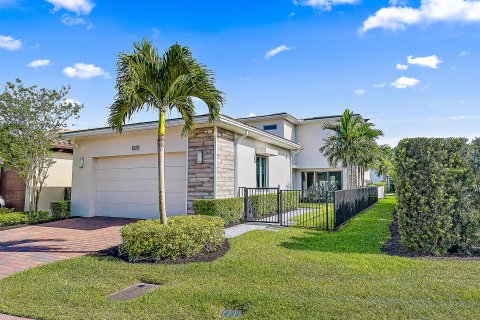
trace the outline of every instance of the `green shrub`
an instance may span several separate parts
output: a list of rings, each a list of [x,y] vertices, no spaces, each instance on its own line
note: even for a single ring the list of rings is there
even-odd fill
[[[127,254],[130,261],[148,260],[159,261],[165,259],[172,259],[193,257],[203,251],[212,252],[218,249],[222,244],[224,240],[224,220],[219,217],[214,217],[199,215],[192,216],[182,216],[172,217],[168,219],[168,225],[162,225],[159,220],[148,220],[132,223],[125,226],[121,229],[122,243],[121,250]]]
[[[237,223],[241,221],[243,217],[244,211],[244,198],[227,198],[225,199],[198,199],[193,201],[193,207],[195,216],[196,215],[217,216],[223,218],[225,225],[232,223]]]
[[[8,208],[0,208],[0,215],[3,214],[14,213],[15,211],[14,209]]]
[[[396,150],[395,161],[397,172],[396,188],[398,199],[398,210],[399,228],[403,245],[412,250],[431,254],[440,255],[455,250],[469,253],[478,240],[480,215],[473,203],[473,177],[468,155],[468,147],[466,139],[456,138],[440,139],[418,138],[416,139],[405,139],[401,141]]]
[[[256,217],[260,217],[269,215],[278,212],[278,196],[276,191],[271,193],[261,194],[256,194],[248,197],[251,210]],[[282,210],[285,212],[298,208],[300,205],[300,197],[301,193],[294,191],[283,191],[282,194],[282,201],[283,205]]]
[[[34,224],[51,221],[54,220],[54,219],[50,212],[46,211],[40,211],[36,212],[25,212],[25,213],[28,218],[28,223],[33,224]]]
[[[386,187],[386,182],[382,182],[384,181],[380,182],[376,182],[372,183],[372,186],[383,187],[381,186]]]
[[[57,202],[52,202],[50,205],[51,213],[53,218],[56,219],[65,219],[69,217],[70,217],[70,201],[61,201]]]
[[[28,218],[26,214],[22,213],[12,212],[8,212],[10,213],[4,213],[0,214],[0,227],[9,226],[20,224],[24,224],[28,222]]]

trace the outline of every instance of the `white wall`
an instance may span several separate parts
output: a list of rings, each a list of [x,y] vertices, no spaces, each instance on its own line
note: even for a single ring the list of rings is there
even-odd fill
[[[290,152],[286,150],[248,137],[237,142],[236,150],[237,163],[238,167],[236,172],[237,178],[237,187],[256,187],[256,169],[255,158],[258,150],[268,148],[276,151],[279,155],[273,155],[267,156],[268,162],[268,179],[269,187],[278,187],[279,185],[283,188],[290,187],[290,174],[291,170],[290,161]]]
[[[39,210],[46,211],[50,211],[50,203],[63,200],[64,198],[64,191],[66,187],[72,187],[72,172],[73,154],[62,152],[53,152],[52,157],[55,162],[49,169],[47,177],[42,191],[40,195],[39,204]],[[29,195],[26,191],[25,210],[29,210]]]
[[[295,127],[291,122],[287,121],[282,118],[277,119],[267,119],[269,120],[255,119],[250,120],[246,119],[242,120],[242,121],[248,124],[263,130],[265,125],[277,125],[277,130],[267,130],[267,132],[271,133],[289,140],[294,141],[295,139]]]
[[[96,190],[96,158],[102,157],[117,156],[152,154],[157,154],[157,134],[156,130],[149,130],[140,132],[126,132],[122,134],[118,134],[106,135],[95,137],[76,138],[73,159],[73,171],[72,202],[71,207],[72,215],[81,216],[95,216]],[[181,127],[168,127],[165,139],[165,152],[187,152],[188,144],[187,138],[181,136]],[[84,167],[79,169],[80,157],[84,157]],[[132,146],[140,146],[140,151],[132,151]]]

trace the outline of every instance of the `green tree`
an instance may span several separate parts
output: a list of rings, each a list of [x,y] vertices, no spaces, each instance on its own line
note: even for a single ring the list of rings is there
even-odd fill
[[[53,90],[32,86],[26,87],[21,80],[17,79],[14,83],[7,82],[5,90],[0,94],[0,156],[4,167],[15,171],[25,181],[29,202],[29,212],[38,212],[38,203],[49,169],[55,163],[51,156],[51,146],[61,138],[61,133],[65,128],[69,120],[77,117],[83,105],[75,101],[65,98],[69,91],[69,87],[63,86],[58,90]]]
[[[393,168],[393,152],[392,148],[388,145],[383,145],[379,147],[379,151],[378,156],[375,160],[374,167],[375,170],[378,174],[383,176],[383,182],[386,182],[387,177],[391,172]]]
[[[359,186],[359,182],[363,183],[363,174],[364,170],[372,165],[378,151],[378,146],[375,140],[384,133],[381,130],[375,129],[373,124],[364,121],[360,116],[356,115],[348,109],[346,109],[338,122],[332,123],[328,122],[323,125],[324,129],[334,132],[324,139],[324,145],[320,148],[320,152],[322,152],[332,166],[336,166],[340,163],[347,168],[347,188],[354,188]],[[359,175],[362,177],[360,180]]]
[[[134,48],[133,53],[119,53],[117,65],[116,94],[115,99],[110,109],[109,125],[121,133],[125,123],[131,119],[132,115],[142,110],[156,110],[159,115],[157,144],[158,151],[159,210],[162,223],[167,224],[165,196],[164,167],[165,134],[166,130],[165,125],[166,113],[174,110],[178,111],[184,121],[183,134],[187,135],[193,131],[196,112],[192,97],[197,98],[205,102],[209,111],[209,120],[213,121],[218,117],[220,110],[224,103],[224,94],[215,87],[215,79],[213,73],[204,65],[196,61],[188,47],[176,44],[167,49],[163,55],[159,54],[157,49],[145,38],[142,42],[132,44]]]

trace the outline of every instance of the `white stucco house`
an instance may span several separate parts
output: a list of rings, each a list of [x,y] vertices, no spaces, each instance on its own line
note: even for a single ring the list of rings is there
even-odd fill
[[[165,162],[167,215],[192,213],[192,200],[199,198],[223,198],[237,196],[239,187],[272,187],[306,189],[321,181],[336,182],[340,190],[346,183],[345,168],[331,168],[319,150],[328,132],[322,129],[323,123],[337,121],[339,116],[298,119],[286,113],[236,119],[221,114],[214,123],[208,122],[208,116],[197,116],[194,133],[186,138],[181,135],[183,119],[167,119]],[[72,215],[89,217],[104,216],[137,218],[158,218],[157,141],[157,121],[125,125],[123,134],[115,133],[110,127],[67,132],[64,136],[74,141],[72,196]]]

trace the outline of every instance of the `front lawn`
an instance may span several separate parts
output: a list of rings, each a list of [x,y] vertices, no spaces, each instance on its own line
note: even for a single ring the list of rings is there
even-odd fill
[[[395,199],[381,200],[378,205],[359,215],[336,232],[286,228],[278,232],[253,231],[231,240],[231,250],[223,257],[213,262],[182,265],[164,265],[130,264],[111,258],[84,257],[50,264],[12,276],[0,282],[0,312],[41,319],[211,319],[220,318],[222,307],[245,309],[242,319],[457,319],[480,319],[480,261],[415,259],[388,256],[381,253],[381,245],[389,236],[389,229]],[[161,285],[160,289],[135,300],[124,302],[107,301],[106,296],[135,283],[140,280]]]

